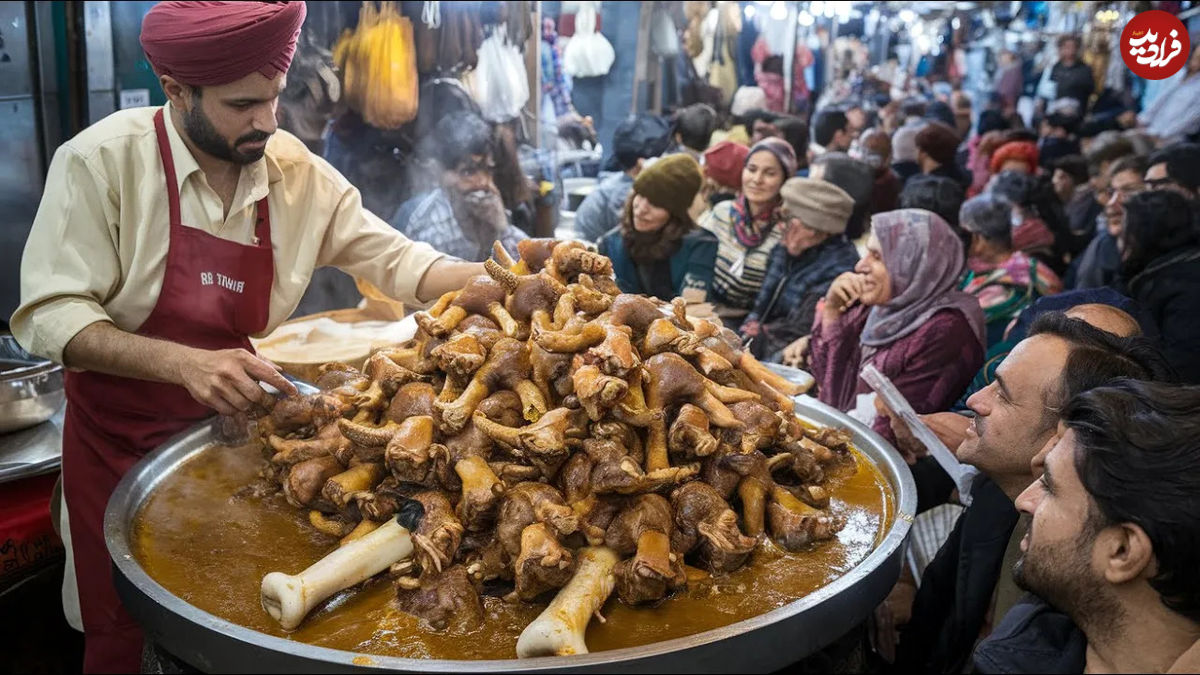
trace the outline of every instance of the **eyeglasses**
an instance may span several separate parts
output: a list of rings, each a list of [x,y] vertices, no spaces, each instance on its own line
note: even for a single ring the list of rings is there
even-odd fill
[[[1101,190],[1097,193],[1102,204],[1107,204],[1111,199],[1114,193],[1118,194],[1122,203],[1139,192],[1143,191],[1144,188],[1139,186],[1128,186],[1115,191],[1110,187]]]
[[[1150,190],[1157,190],[1172,187],[1184,187],[1175,180],[1169,177],[1162,177],[1164,178],[1150,179],[1145,181],[1146,188]]]

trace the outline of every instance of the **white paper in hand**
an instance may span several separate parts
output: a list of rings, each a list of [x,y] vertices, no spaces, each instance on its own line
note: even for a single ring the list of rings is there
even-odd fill
[[[930,454],[954,481],[959,493],[962,504],[970,506],[971,500],[970,489],[978,472],[976,468],[960,463],[955,456],[923,421],[891,381],[869,363],[862,370],[861,374],[863,379],[884,401],[893,412],[908,425],[914,436],[928,449]]]

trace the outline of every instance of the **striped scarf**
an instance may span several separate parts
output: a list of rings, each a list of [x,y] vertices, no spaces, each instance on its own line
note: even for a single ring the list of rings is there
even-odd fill
[[[747,248],[756,248],[761,245],[781,218],[778,198],[772,207],[751,218],[748,202],[744,195],[739,194],[733,204],[733,231],[740,244]]]

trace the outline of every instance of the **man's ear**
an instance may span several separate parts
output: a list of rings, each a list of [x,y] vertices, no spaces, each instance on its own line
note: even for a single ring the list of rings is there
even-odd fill
[[[184,111],[190,110],[193,92],[190,86],[182,83],[167,75],[159,75],[160,84],[166,96],[171,103],[177,110]]]
[[[1097,537],[1097,553],[1106,580],[1113,585],[1122,584],[1153,575],[1156,567],[1152,543],[1148,536],[1140,526],[1130,523],[1125,523],[1104,529]]]

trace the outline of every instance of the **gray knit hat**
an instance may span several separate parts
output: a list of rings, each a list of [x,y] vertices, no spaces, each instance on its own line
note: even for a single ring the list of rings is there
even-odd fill
[[[854,209],[854,200],[846,191],[826,181],[801,177],[795,177],[786,181],[781,189],[783,212],[789,217],[796,217],[806,226],[812,229],[833,234],[843,234]]]

